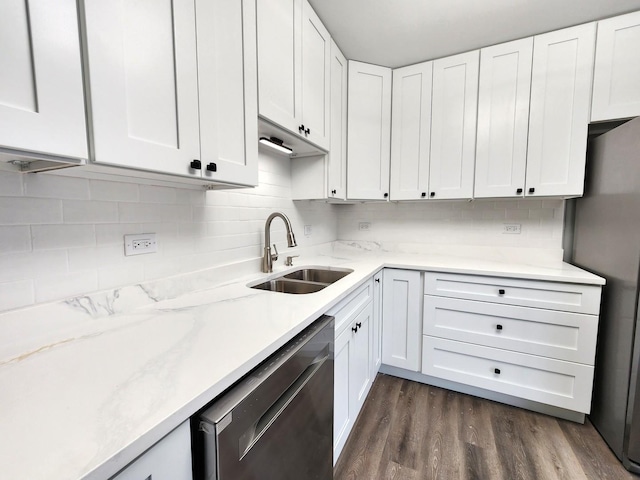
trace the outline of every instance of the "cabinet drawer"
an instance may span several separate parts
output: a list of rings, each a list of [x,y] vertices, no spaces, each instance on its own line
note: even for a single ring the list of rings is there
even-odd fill
[[[140,457],[110,480],[192,480],[191,447],[191,441],[189,421],[186,421],[170,433]]]
[[[427,335],[559,359],[592,365],[594,361],[598,322],[598,316],[489,303],[432,296],[424,296],[423,333]]]
[[[432,295],[532,307],[597,315],[599,311],[601,286],[595,285],[590,285],[484,276],[452,274],[433,272],[426,272],[425,277],[425,294]]]
[[[373,278],[372,278],[332,308],[325,314],[335,317],[335,334],[336,338],[347,325],[347,320],[357,313],[365,305],[372,300],[373,286]]]
[[[422,373],[428,375],[456,382],[563,408],[589,414],[594,368],[590,366],[476,345],[432,337],[424,336],[423,343]]]

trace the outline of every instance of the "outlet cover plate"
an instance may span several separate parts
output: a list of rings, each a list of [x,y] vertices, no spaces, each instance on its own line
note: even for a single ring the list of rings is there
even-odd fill
[[[144,234],[134,234],[124,235],[125,256],[137,255],[157,252],[157,248],[156,233],[146,233]]]

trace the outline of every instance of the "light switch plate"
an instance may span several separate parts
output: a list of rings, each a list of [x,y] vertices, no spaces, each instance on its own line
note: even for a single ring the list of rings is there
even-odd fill
[[[137,255],[157,252],[156,233],[146,233],[144,234],[136,234],[124,235],[125,252],[125,256]]]

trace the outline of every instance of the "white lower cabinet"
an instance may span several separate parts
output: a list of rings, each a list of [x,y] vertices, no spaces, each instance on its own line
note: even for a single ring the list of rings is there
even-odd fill
[[[375,297],[373,279],[350,295],[337,306],[326,314],[335,316],[336,333],[334,363],[334,465],[343,448],[370,389],[377,370],[371,367],[375,357],[375,333],[378,323],[375,319]]]
[[[597,286],[530,280],[428,272],[425,276],[423,329],[422,374],[437,378],[579,413],[590,413],[601,287]]]
[[[113,478],[110,480],[192,480],[191,445],[190,425],[188,419]]]
[[[421,324],[421,304],[422,300],[421,271],[390,269],[384,269],[382,320],[382,364],[419,372],[420,366]]]

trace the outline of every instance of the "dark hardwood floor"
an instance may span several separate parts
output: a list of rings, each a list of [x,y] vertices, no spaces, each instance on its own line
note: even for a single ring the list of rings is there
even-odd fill
[[[591,424],[587,422],[583,425],[470,396],[385,375],[379,373],[334,472],[334,480],[403,480],[430,479],[453,480],[527,480],[578,479],[601,480],[609,479],[640,480],[625,470]]]

